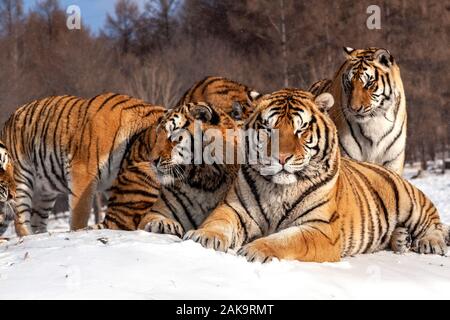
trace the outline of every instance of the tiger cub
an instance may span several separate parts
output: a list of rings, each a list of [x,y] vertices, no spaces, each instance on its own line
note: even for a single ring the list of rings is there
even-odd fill
[[[195,102],[207,102],[223,110],[234,119],[238,121],[243,121],[249,117],[253,110],[251,104],[261,96],[260,93],[246,86],[235,81],[220,77],[213,77],[209,76],[193,85],[183,96],[175,106],[181,106],[188,103]]]
[[[238,254],[244,256],[250,261],[267,262],[274,258],[317,262],[338,261],[343,257],[364,253],[370,253],[388,248],[391,242],[399,239],[392,239],[394,231],[399,237],[403,228],[411,237],[412,249],[419,253],[444,255],[447,250],[445,241],[448,231],[441,223],[437,210],[431,201],[419,190],[395,173],[378,165],[341,158],[336,127],[326,112],[334,103],[332,95],[327,92],[314,98],[314,94],[294,89],[284,89],[262,98],[246,125],[246,129],[260,130],[269,133],[277,130],[279,137],[279,153],[271,155],[277,160],[269,164],[248,164],[242,165],[237,178],[221,205],[203,222],[199,229],[187,232],[184,239],[201,243],[205,247],[225,251],[230,248],[238,249]],[[406,241],[400,245],[406,246]]]
[[[342,155],[360,161],[375,163],[401,174],[404,166],[406,141],[407,119],[405,94],[399,68],[392,55],[385,49],[374,48],[360,49],[344,48],[346,59],[332,80],[321,80],[312,85],[310,91],[317,95],[324,92],[332,93],[337,105],[330,111],[330,115],[337,127]]]
[[[8,227],[10,222],[14,219],[15,209],[15,203],[14,205],[16,191],[15,188],[15,184],[13,175],[14,173],[13,165],[9,155],[6,147],[2,141],[0,141],[0,236],[4,234]]]
[[[122,167],[111,189],[112,193],[103,223],[95,225],[90,229],[113,229],[130,230],[143,229],[151,232],[177,235],[181,237],[186,230],[198,227],[205,218],[218,204],[224,197],[228,188],[236,177],[238,166],[221,164],[196,164],[192,162],[183,162],[181,156],[185,151],[190,152],[195,144],[194,136],[197,130],[201,130],[204,145],[210,144],[212,138],[208,138],[207,133],[208,129],[215,129],[225,135],[227,130],[237,130],[237,124],[225,111],[205,102],[188,104],[169,110],[158,124],[141,133],[134,141],[123,162]],[[196,129],[196,123],[202,126]]]
[[[15,164],[14,177],[17,188],[17,212],[15,222],[16,231],[19,236],[25,236],[33,233],[46,232],[48,218],[58,195],[68,195],[71,214],[71,230],[86,228],[95,192],[107,190],[116,176],[131,137],[158,121],[165,109],[124,95],[108,93],[87,100],[72,96],[55,96],[32,102],[18,109],[7,122],[1,134],[1,138],[5,143]]]

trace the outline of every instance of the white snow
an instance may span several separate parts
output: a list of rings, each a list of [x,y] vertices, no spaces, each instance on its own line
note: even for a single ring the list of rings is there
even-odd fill
[[[0,245],[0,299],[301,299],[306,298],[349,299],[450,299],[450,257],[418,255],[411,253],[402,256],[386,252],[347,258],[340,262],[323,264],[277,261],[265,265],[249,263],[231,253],[225,254],[207,250],[192,242],[183,242],[175,237],[138,232],[108,231],[110,230],[71,233],[59,231],[67,227],[66,220],[59,220],[51,227],[58,232],[27,237],[23,239],[12,238],[8,243]],[[429,175],[422,179],[416,179],[412,182],[423,190],[437,205],[445,222],[450,223],[450,174],[440,176]]]

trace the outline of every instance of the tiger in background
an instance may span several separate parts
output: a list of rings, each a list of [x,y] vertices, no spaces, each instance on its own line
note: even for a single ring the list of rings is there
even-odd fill
[[[8,227],[10,222],[14,219],[15,213],[15,204],[14,204],[16,192],[14,178],[14,168],[7,149],[4,143],[0,140],[0,236],[4,234]]]
[[[223,110],[234,119],[237,121],[245,121],[253,111],[252,106],[253,101],[257,100],[261,95],[260,93],[246,86],[235,81],[220,77],[209,76],[193,85],[182,97],[176,105],[177,107],[193,102],[207,102]]]
[[[86,227],[91,210],[95,193],[109,188],[117,175],[124,155],[133,136],[157,122],[164,112],[164,108],[151,105],[141,100],[118,94],[106,93],[94,97],[88,100],[72,96],[56,96],[34,101],[18,109],[6,123],[0,137],[5,143],[15,164],[14,177],[17,189],[17,209],[15,221],[16,233],[21,236],[47,231],[47,221],[58,195],[68,195],[71,214],[71,231]]]
[[[376,48],[360,49],[344,48],[346,59],[332,80],[322,80],[315,83],[309,90],[316,95],[325,92],[331,93],[334,97],[336,102],[330,114],[338,129],[341,151],[344,156],[357,160],[379,164],[402,175],[404,165],[407,130],[407,117],[405,96],[399,68],[393,57],[388,50]]]
[[[168,111],[157,126],[149,128],[137,137],[125,158],[118,176],[111,189],[112,194],[109,200],[106,216],[103,222],[89,229],[109,229],[132,230],[140,229],[157,233],[165,233],[180,236],[187,230],[198,227],[205,218],[223,199],[228,188],[236,177],[238,169],[238,165],[212,164],[183,164],[180,154],[184,151],[190,152],[194,145],[195,121],[201,122],[202,136],[208,129],[218,129],[224,136],[227,130],[236,130],[239,125],[223,110],[205,102],[197,102],[184,105]],[[205,138],[203,147],[211,143],[211,139]],[[183,130],[190,135],[186,136],[179,135]]]
[[[250,261],[267,262],[274,258],[317,262],[338,261],[343,257],[364,253],[372,253],[389,247],[398,252],[405,252],[410,244],[407,237],[411,235],[412,249],[416,252],[427,254],[445,254],[447,250],[445,240],[449,230],[442,225],[437,211],[432,202],[419,190],[395,173],[379,165],[341,158],[336,126],[326,113],[335,102],[331,94],[324,93],[316,97],[311,93],[294,89],[284,89],[262,98],[246,125],[246,129],[261,130],[267,134],[276,129],[279,133],[279,151],[277,161],[269,164],[242,165],[237,178],[223,202],[209,216],[198,229],[187,232],[184,239],[196,241],[206,247],[226,252],[230,248],[238,249],[238,253]]]

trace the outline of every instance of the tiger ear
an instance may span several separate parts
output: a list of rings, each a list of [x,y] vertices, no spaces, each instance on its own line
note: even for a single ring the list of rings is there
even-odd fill
[[[263,95],[258,92],[253,90],[249,92],[248,93],[248,98],[251,102],[255,101],[261,97]]]
[[[327,112],[334,104],[334,100],[333,96],[329,93],[322,93],[316,97],[314,101],[317,106],[318,106],[319,110],[323,112]]]
[[[252,104],[259,100],[263,95],[256,91],[252,90],[247,92],[247,101],[248,105],[252,106]]]
[[[264,96],[264,95],[254,90],[252,90],[247,92],[247,101],[248,107],[253,110],[258,103]]]
[[[351,58],[351,54],[356,50],[350,47],[343,47],[344,53],[345,58],[347,59]]]
[[[190,112],[194,119],[204,122],[210,122],[213,116],[212,111],[208,106],[201,104],[197,104],[192,108]]]
[[[385,49],[378,49],[374,54],[374,59],[378,61],[381,65],[387,68],[389,68],[393,65],[394,61],[393,57],[389,51]]]

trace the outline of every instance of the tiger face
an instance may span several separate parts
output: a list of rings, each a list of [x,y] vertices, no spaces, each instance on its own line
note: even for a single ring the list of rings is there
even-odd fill
[[[203,134],[206,131],[212,129],[220,132],[223,139],[226,139],[226,130],[237,130],[236,122],[222,110],[208,103],[202,102],[197,103],[189,103],[168,111],[156,129],[155,141],[152,149],[151,156],[154,168],[157,174],[158,179],[162,185],[170,185],[178,181],[198,178],[194,172],[206,166],[195,154],[195,147],[199,147],[199,142],[202,149],[213,141]],[[213,177],[215,166],[208,166],[210,172]]]
[[[344,94],[343,108],[345,115],[359,122],[365,122],[378,115],[384,115],[394,100],[394,86],[392,82],[394,80],[393,71],[397,66],[392,55],[385,49],[372,48],[366,49],[353,49],[348,47],[344,49],[347,60],[343,66],[342,81],[342,86]]]
[[[271,143],[278,143],[278,154],[271,154],[272,160],[270,164],[259,163],[251,166],[262,175],[267,176],[274,184],[287,185],[295,183],[306,176],[311,178],[317,175],[322,166],[326,165],[329,156],[330,140],[336,140],[336,130],[332,122],[324,112],[331,108],[334,103],[332,95],[328,93],[322,94],[315,98],[311,93],[293,89],[285,89],[263,97],[260,101],[255,112],[249,120],[246,128],[269,133],[270,139],[274,138],[273,130],[277,130],[278,141],[269,141],[269,150],[273,150]]]

